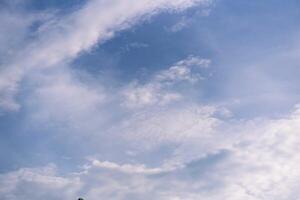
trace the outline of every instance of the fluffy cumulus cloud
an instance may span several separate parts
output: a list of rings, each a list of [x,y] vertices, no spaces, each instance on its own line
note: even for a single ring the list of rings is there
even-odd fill
[[[91,0],[69,13],[62,14],[56,11],[38,11],[32,14],[12,9],[13,13],[0,10],[0,25],[7,28],[0,32],[0,66],[0,99],[1,117],[5,117],[9,111],[14,111],[14,115],[23,114],[21,127],[34,132],[41,132],[40,137],[64,138],[60,142],[66,145],[63,149],[75,141],[75,146],[85,146],[86,154],[80,154],[84,160],[79,166],[65,167],[51,163],[34,167],[24,167],[0,173],[0,197],[5,200],[30,199],[34,200],[43,199],[48,200],[75,199],[81,196],[88,200],[105,199],[123,200],[127,199],[190,200],[206,199],[211,200],[296,200],[300,198],[298,188],[300,184],[300,157],[297,153],[300,149],[300,107],[296,106],[290,113],[276,117],[265,117],[249,119],[233,118],[225,103],[214,103],[200,102],[195,94],[195,90],[201,90],[201,85],[210,78],[204,74],[213,67],[209,59],[191,55],[172,62],[153,72],[144,80],[123,81],[116,86],[102,76],[96,77],[77,69],[72,68],[72,60],[87,51],[113,37],[117,32],[127,29],[161,12],[177,12],[198,5],[212,3],[208,0]],[[174,33],[180,30],[186,25],[180,24],[174,28]]]

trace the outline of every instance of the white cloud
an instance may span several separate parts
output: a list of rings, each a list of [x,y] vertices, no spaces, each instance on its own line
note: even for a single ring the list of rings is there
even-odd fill
[[[6,10],[4,5],[4,8],[0,8],[0,26],[2,27],[0,33],[0,97],[0,109],[16,111],[20,108],[20,105],[15,101],[14,96],[18,93],[19,81],[20,83],[19,77],[24,75],[23,71],[22,66],[16,67],[14,65],[21,62],[17,60],[22,58],[20,50],[21,48],[23,51],[23,46],[26,45],[26,38],[31,37],[29,33],[30,27],[34,23],[46,21],[53,14],[49,12],[43,13],[27,13],[10,8]],[[12,2],[8,2],[8,4],[15,4]]]
[[[92,166],[95,167],[97,167],[105,169],[109,169],[115,171],[117,171],[130,174],[140,174],[151,175],[163,173],[173,171],[177,168],[174,167],[164,168],[149,168],[147,167],[143,164],[137,164],[133,165],[131,164],[127,164],[119,165],[119,164],[107,161],[92,160]]]
[[[186,81],[193,82],[197,81],[202,78],[198,70],[201,68],[206,68],[210,65],[210,60],[204,59],[194,56],[189,56],[189,57],[176,63],[168,69],[160,72],[156,75],[155,79],[160,82],[169,83],[175,82],[178,81]]]
[[[109,115],[104,111],[103,107],[110,99],[105,90],[101,85],[94,83],[90,80],[85,83],[84,79],[90,79],[73,71],[73,73],[67,68],[61,68],[46,72],[48,73],[39,73],[35,75],[32,75],[31,85],[35,86],[33,91],[30,92],[30,98],[25,98],[24,103],[29,110],[27,122],[29,124],[33,124],[33,126],[41,124],[47,124],[48,129],[53,126],[59,129],[62,128],[67,128],[70,132],[77,133],[78,131],[82,134],[89,134],[94,133],[94,130],[99,128],[104,122]]]
[[[187,27],[191,22],[191,20],[186,18],[187,17],[183,17],[182,19],[175,24],[169,28],[167,29],[170,31],[176,33],[174,32],[178,32]]]
[[[12,77],[8,77],[11,76],[7,74],[6,77],[0,78],[0,88],[3,88],[0,93],[0,107],[8,110],[15,111],[19,110],[20,106],[16,101],[15,102],[14,96],[18,91],[18,85],[16,81],[14,79],[15,73]]]
[[[133,82],[122,91],[126,101],[122,104],[130,108],[141,108],[145,106],[160,105],[165,105],[171,102],[179,100],[183,98],[182,94],[174,90],[173,86],[177,83],[185,81],[187,82],[194,83],[202,79],[199,69],[208,67],[210,63],[210,60],[204,59],[199,58],[195,56],[190,56],[183,60],[177,62],[173,65],[167,69],[157,72],[152,79],[151,79],[145,84],[140,84],[137,82]]]
[[[76,199],[79,195],[91,200],[101,199],[126,199],[197,200],[201,199],[216,200],[226,199],[235,200],[287,200],[300,198],[298,190],[300,182],[300,157],[297,153],[300,149],[300,111],[298,107],[288,116],[277,119],[232,120],[224,121],[216,116],[216,112],[221,112],[218,107],[201,105],[192,101],[177,102],[183,95],[172,87],[181,82],[193,83],[201,79],[199,68],[208,66],[209,61],[192,56],[176,63],[168,69],[158,72],[146,84],[132,83],[120,92],[124,95],[127,108],[142,108],[123,111],[113,97],[118,98],[119,93],[113,95],[105,91],[104,87],[80,81],[67,69],[55,70],[53,74],[43,75],[39,87],[35,88],[32,98],[27,103],[32,104],[34,121],[44,120],[49,124],[61,120],[76,129],[79,125],[80,132],[100,132],[93,137],[99,146],[108,141],[112,143],[128,143],[130,147],[140,149],[132,157],[142,156],[147,157],[151,151],[159,151],[172,145],[171,153],[160,157],[156,155],[150,159],[154,163],[131,164],[137,162],[118,162],[94,160],[78,173],[63,174],[53,165],[40,168],[22,168],[16,171],[0,174],[0,196],[7,200],[26,199],[58,199]],[[25,53],[18,55],[19,60],[5,68],[0,79],[0,106],[10,110],[17,110],[19,106],[13,98],[18,91],[18,84],[24,75],[41,67],[48,67],[71,59],[83,50],[87,50],[97,42],[111,37],[115,31],[126,28],[132,24],[131,20],[137,23],[139,17],[158,12],[163,9],[182,9],[198,1],[174,1],[161,0],[153,1],[125,1],[93,1],[89,2],[85,7],[63,19],[49,20],[39,31],[39,40],[27,46]],[[113,126],[108,130],[102,127],[104,118],[110,118],[109,111],[115,116],[119,111],[124,115],[106,126]],[[99,139],[100,134],[106,135],[109,139],[104,141]],[[108,150],[113,151],[115,146],[111,145]],[[111,142],[116,137],[119,142]],[[168,104],[175,101],[179,104]],[[103,109],[116,106],[118,108]]]
[[[141,155],[171,144],[176,144],[171,154],[159,158],[161,166],[149,167],[145,164],[118,164],[113,162],[94,160],[84,172],[74,175],[75,180],[80,179],[81,183],[86,186],[81,188],[77,195],[82,194],[90,199],[96,199],[100,196],[104,198],[123,199],[131,198],[142,199],[154,198],[159,199],[186,199],[197,200],[202,198],[214,200],[224,199],[245,200],[263,200],[267,199],[282,200],[287,200],[300,195],[297,191],[300,181],[300,172],[299,168],[300,158],[295,152],[299,152],[300,136],[299,138],[300,123],[299,108],[289,115],[280,119],[257,119],[245,121],[223,121],[215,116],[218,108],[211,106],[190,105],[186,102],[182,105],[157,107],[136,112],[127,115],[120,121],[114,123],[114,127],[106,134],[111,136],[117,133],[118,139],[138,146]],[[40,90],[39,94],[43,94],[43,91],[58,92],[49,96],[61,99],[66,98],[66,102],[70,102],[73,97],[73,87],[77,88],[75,94],[82,94],[73,99],[85,99],[80,97],[97,94],[84,87],[79,87],[67,78],[58,79],[46,90]],[[32,188],[19,187],[13,190],[6,190],[5,195],[17,195],[24,190],[26,195]],[[80,113],[91,105],[91,109],[87,109],[87,117],[95,107],[93,102],[87,101]],[[45,195],[49,191],[57,193],[61,190],[44,186]],[[68,86],[68,92],[56,88],[56,82],[61,87]],[[9,185],[6,181],[7,173],[2,180],[4,186]],[[63,180],[69,180],[69,177],[59,177]],[[67,95],[59,96],[64,93],[70,94],[70,100]],[[18,179],[18,185],[25,184]],[[169,75],[168,78],[159,80],[170,80]],[[217,160],[214,155],[220,155]],[[33,182],[40,182],[34,178]],[[33,184],[33,188],[37,187]]]
[[[218,125],[219,120],[213,117],[215,111],[215,107],[201,106],[191,106],[177,106],[173,108],[154,109],[142,111],[123,121],[121,126],[116,128],[122,130],[124,137],[126,137],[130,140],[136,140],[139,145],[143,148],[147,148],[153,146],[170,143],[174,143],[181,144],[191,140],[204,140],[213,135],[215,127]]]
[[[98,43],[100,43],[112,37],[116,31],[123,30],[150,16],[164,10],[180,10],[185,9],[199,3],[207,3],[207,0],[145,0],[133,0],[125,1],[115,0],[111,1],[91,0],[81,9],[62,18],[52,18],[44,23],[39,29],[36,39],[27,44],[22,45],[22,51],[14,53],[13,59],[10,63],[6,63],[0,77],[2,83],[0,86],[0,94],[6,94],[1,96],[2,108],[8,110],[17,108],[16,102],[6,103],[12,101],[18,90],[18,85],[25,75],[34,70],[52,66],[62,62],[66,62],[75,57],[83,51],[88,50]],[[10,88],[16,88],[13,90]]]
[[[131,84],[123,91],[122,90],[122,94],[125,98],[125,102],[123,102],[123,105],[130,108],[141,108],[145,106],[160,105],[165,105],[171,102],[176,101],[182,98],[182,97],[179,93],[173,92],[166,92],[162,85],[159,83],[149,83],[145,85],[140,86],[138,83],[135,82]]]
[[[188,58],[178,62],[167,70],[160,71],[154,75],[150,82],[143,85],[134,84],[134,88],[131,84],[124,89],[106,90],[104,85],[89,80],[85,82],[86,77],[82,77],[62,67],[43,73],[38,73],[33,79],[32,85],[36,85],[37,88],[30,94],[30,98],[25,101],[27,107],[30,111],[26,123],[33,127],[41,125],[47,128],[53,128],[57,132],[63,131],[72,133],[79,136],[90,135],[98,140],[101,140],[108,135],[136,148],[135,143],[142,144],[144,150],[170,143],[179,143],[203,137],[205,138],[214,132],[213,129],[217,126],[220,121],[213,115],[219,110],[213,106],[205,106],[194,104],[190,99],[190,103],[183,101],[176,105],[167,105],[171,102],[178,101],[182,97],[182,93],[171,88],[175,83],[195,81],[190,77],[197,76],[198,68],[206,67],[208,61],[194,57],[188,57]],[[177,73],[179,68],[183,69],[188,68],[188,73]],[[121,104],[129,106],[125,108],[119,105],[121,98]],[[145,109],[127,109],[130,108],[147,108]],[[120,92],[125,99],[119,97]]]
[[[247,121],[229,122],[228,127],[222,130],[218,129],[214,130],[227,137],[231,138],[231,145],[223,146],[219,144],[225,143],[216,135],[211,136],[216,140],[212,143],[205,137],[193,139],[198,145],[202,145],[206,142],[216,147],[207,152],[206,156],[191,160],[178,168],[154,167],[149,167],[143,164],[118,164],[106,161],[93,160],[79,173],[75,173],[59,177],[52,166],[39,169],[23,169],[0,175],[0,194],[6,198],[12,200],[24,197],[32,199],[58,199],[57,194],[61,197],[75,197],[75,195],[82,195],[88,199],[95,200],[100,197],[106,199],[157,199],[161,200],[182,199],[196,200],[200,199],[217,200],[227,199],[240,200],[283,200],[298,199],[300,194],[298,190],[300,182],[300,157],[297,153],[300,149],[300,139],[299,135],[300,121],[299,111],[297,107],[294,113],[280,119],[260,119]],[[238,137],[232,137],[233,130],[238,131]],[[198,149],[196,153],[200,155],[202,151]]]
[[[0,175],[0,192],[1,198],[6,200],[29,199],[59,199],[63,198],[68,199],[76,199],[75,193],[82,186],[79,178],[67,178],[61,177],[57,175],[57,169],[55,165],[50,165],[45,167],[39,168],[23,168],[15,171]]]

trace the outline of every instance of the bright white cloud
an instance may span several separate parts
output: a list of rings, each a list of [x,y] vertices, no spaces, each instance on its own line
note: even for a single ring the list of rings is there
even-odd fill
[[[75,192],[77,192],[82,186],[79,178],[66,178],[58,176],[56,166],[50,165],[45,167],[39,168],[26,168],[20,169],[16,171],[0,175],[0,193],[1,197],[7,200],[26,199],[62,199],[60,198],[72,199],[76,198]]]
[[[158,105],[165,105],[171,102],[181,99],[183,97],[178,93],[169,91],[171,92],[165,93],[164,89],[162,85],[158,83],[151,83],[144,85],[140,86],[138,83],[134,82],[122,92],[124,97],[125,97],[125,101],[123,105],[130,108],[140,108],[145,106]]]
[[[60,177],[56,173],[52,166],[39,169],[23,169],[1,175],[0,180],[1,187],[0,195],[12,200],[27,197],[31,199],[37,199],[42,197],[46,199],[57,199],[57,193],[61,197],[74,197],[78,195],[83,195],[87,198],[93,200],[101,197],[107,199],[148,199],[152,198],[164,200],[179,199],[187,199],[196,200],[204,198],[210,200],[232,199],[237,200],[265,200],[269,199],[282,200],[297,199],[299,195],[298,188],[300,181],[300,173],[299,166],[300,156],[294,152],[299,152],[300,137],[298,132],[300,121],[299,110],[297,109],[291,115],[280,119],[270,120],[253,120],[235,123],[231,128],[222,130],[220,134],[228,134],[226,137],[232,137],[226,132],[234,126],[234,130],[239,130],[238,137],[227,147],[222,146],[213,150],[204,157],[191,161],[180,167],[167,170],[163,167],[150,168],[144,165],[130,164],[117,164],[113,162],[94,160],[84,168],[82,172]],[[216,137],[214,145],[225,142]],[[201,141],[206,142],[206,137],[197,140],[201,146]],[[198,154],[203,153],[198,150]],[[37,193],[32,193],[33,189]]]
[[[182,144],[188,140],[201,140],[208,137],[213,133],[215,128],[218,124],[219,120],[213,117],[215,111],[215,107],[195,106],[177,106],[173,108],[154,109],[140,112],[134,115],[130,118],[124,120],[120,128],[124,134],[125,137],[129,137],[130,140],[138,140],[142,147],[144,147],[166,143],[178,143]]]
[[[179,61],[167,69],[156,73],[152,79],[145,84],[139,84],[138,82],[134,82],[124,89],[124,91],[122,92],[125,99],[124,105],[131,108],[141,108],[145,106],[160,105],[165,105],[171,102],[179,100],[183,98],[182,94],[174,90],[175,84],[185,81],[187,82],[194,83],[202,79],[200,71],[201,68],[205,68],[209,66],[211,60],[203,59],[199,58],[195,56],[190,56],[183,60]]]
[[[32,70],[39,69],[59,64],[59,63],[68,61],[77,56],[80,52],[89,50],[96,44],[100,43],[112,37],[116,31],[123,30],[145,19],[146,18],[164,10],[174,10],[176,11],[188,8],[198,3],[207,3],[210,1],[204,0],[151,0],[135,0],[125,1],[115,0],[111,1],[91,0],[81,9],[61,19],[53,17],[46,21],[38,30],[35,41],[30,41],[27,45],[23,44],[21,52],[17,52],[12,56],[14,60],[9,63],[6,63],[0,77],[1,83],[0,88],[1,100],[0,102],[3,109],[12,110],[16,110],[18,107],[13,99],[17,92],[19,83],[23,78],[27,74]]]
[[[180,81],[186,81],[193,82],[197,81],[202,78],[200,72],[199,74],[199,69],[208,67],[210,63],[210,60],[204,59],[199,58],[194,56],[189,56],[189,57],[176,63],[167,70],[162,71],[157,74],[155,78],[157,81],[166,83],[170,83]]]
[[[181,10],[200,2],[210,2],[202,0],[155,0],[109,1],[91,0],[81,9],[61,19],[52,16],[46,19],[41,27],[37,31],[35,40],[30,42],[27,46],[6,62],[0,64],[3,66],[0,77],[0,107],[9,110],[18,110],[19,105],[14,99],[19,89],[19,85],[24,76],[29,76],[36,87],[31,98],[25,101],[31,110],[31,122],[37,123],[44,122],[57,125],[62,124],[72,131],[83,133],[96,133],[90,137],[103,149],[104,143],[109,143],[109,148],[105,151],[131,151],[131,160],[123,157],[120,162],[94,159],[77,172],[64,174],[54,165],[38,168],[22,168],[18,170],[0,174],[0,196],[6,200],[29,199],[38,200],[75,199],[79,196],[83,196],[90,200],[103,199],[147,199],[170,200],[197,200],[201,199],[216,200],[287,200],[300,198],[298,190],[300,182],[300,157],[297,153],[300,149],[300,111],[298,107],[289,115],[279,119],[227,120],[218,118],[218,113],[227,113],[226,109],[211,105],[206,105],[184,98],[184,93],[175,87],[180,83],[193,84],[202,79],[200,71],[209,66],[210,61],[193,56],[178,62],[167,69],[157,72],[146,83],[134,82],[114,91],[108,92],[103,85],[91,82],[86,83],[68,68],[63,68],[63,64],[74,58],[80,53],[113,36],[115,32],[125,29],[154,14],[166,10]],[[156,155],[147,162],[140,158],[164,150],[170,150],[167,155]],[[39,74],[40,70],[51,66],[55,68]],[[14,25],[18,29],[25,30],[31,22],[24,26]],[[0,42],[5,40],[0,35]]]
[[[146,174],[144,175],[158,174],[173,171],[177,168],[173,167],[165,168],[149,168],[142,164],[134,165],[130,164],[126,164],[120,165],[119,164],[107,161],[92,160],[92,166],[95,167],[103,168],[104,169],[108,169],[125,173],[134,174]]]

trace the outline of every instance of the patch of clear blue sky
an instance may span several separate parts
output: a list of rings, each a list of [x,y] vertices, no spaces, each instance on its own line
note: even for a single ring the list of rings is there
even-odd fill
[[[238,0],[218,0],[208,16],[204,17],[198,12],[200,8],[195,8],[180,14],[171,14],[165,13],[153,18],[149,22],[145,22],[136,26],[132,29],[118,33],[116,37],[95,48],[91,51],[82,55],[73,62],[77,69],[86,71],[92,74],[103,73],[109,74],[118,80],[118,85],[136,78],[146,77],[150,74],[190,55],[198,56],[212,60],[212,65],[210,71],[214,73],[199,85],[199,102],[208,103],[214,103],[228,101],[237,98],[244,98],[249,100],[241,106],[232,106],[236,118],[243,117],[251,117],[263,114],[272,115],[286,110],[299,100],[297,95],[300,88],[299,79],[299,59],[289,56],[285,57],[282,55],[293,47],[293,40],[299,32],[300,4],[299,0],[290,0],[284,1],[280,0],[260,1]],[[46,164],[52,162],[64,168],[71,168],[81,161],[72,160],[72,164],[67,160],[62,159],[61,155],[77,157],[88,155],[94,149],[87,149],[83,146],[79,146],[78,138],[70,138],[68,143],[56,134],[52,134],[53,130],[43,130],[26,128],[22,125],[26,110],[16,113],[2,116],[0,122],[0,130],[6,133],[0,135],[0,157],[1,163],[0,172],[18,168],[22,166],[28,167]],[[25,6],[30,10],[62,9],[62,12],[68,12],[84,2],[83,0],[51,0],[45,1],[33,0]],[[174,33],[167,30],[184,16],[191,20],[190,24],[181,31]],[[276,85],[280,85],[286,98],[276,98]],[[256,98],[263,94],[271,94],[268,98]],[[141,44],[140,47],[129,47],[134,44]],[[42,135],[39,131],[45,131]]]

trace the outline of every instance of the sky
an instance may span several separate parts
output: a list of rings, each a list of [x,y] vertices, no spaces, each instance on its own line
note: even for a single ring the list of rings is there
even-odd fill
[[[300,131],[300,56],[300,2],[296,0],[251,0],[69,0],[0,0],[0,197],[4,200],[39,199],[49,200],[76,199],[82,197],[86,200],[153,200],[300,200]]]

